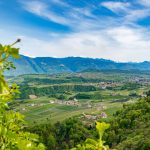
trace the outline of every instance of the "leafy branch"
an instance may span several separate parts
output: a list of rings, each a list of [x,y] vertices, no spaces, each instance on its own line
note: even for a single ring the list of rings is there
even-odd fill
[[[111,125],[104,122],[100,123],[101,122],[96,122],[96,128],[99,134],[99,139],[96,140],[94,139],[89,138],[87,139],[86,140],[82,145],[80,144],[76,146],[78,147],[71,149],[74,150],[109,150],[109,147],[106,145],[104,145],[105,141],[102,140],[103,135],[106,129],[108,129],[110,126]]]
[[[15,99],[18,95],[20,93],[19,91],[19,87],[15,83],[10,86],[9,85],[6,80],[4,74],[5,71],[10,69],[11,68],[15,68],[12,62],[9,62],[9,58],[12,57],[16,59],[19,58],[19,48],[13,48],[13,46],[22,40],[19,39],[10,45],[6,45],[4,46],[0,44],[0,149],[3,150],[43,150],[45,149],[44,145],[39,143],[38,140],[38,136],[34,134],[32,134],[28,132],[24,132],[23,129],[25,126],[24,116],[19,113],[9,109],[8,103]]]

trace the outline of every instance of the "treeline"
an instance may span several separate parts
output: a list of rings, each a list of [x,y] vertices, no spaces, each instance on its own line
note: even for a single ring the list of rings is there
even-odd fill
[[[106,145],[109,145],[110,149],[125,150],[149,150],[150,148],[150,97],[148,97],[144,99],[140,99],[137,103],[133,104],[125,104],[122,109],[116,112],[111,120],[107,120],[111,125],[110,129],[104,134],[104,140],[106,141]],[[58,150],[69,149],[73,147],[78,144],[82,143],[87,138],[94,138],[96,139],[98,135],[95,129],[95,127],[87,126],[83,125],[83,124],[78,117],[78,119],[71,118],[61,123],[57,123],[53,125],[48,124],[38,125],[33,127],[29,129],[31,132],[39,134],[42,143],[43,141],[47,147],[48,150]],[[101,119],[98,121],[102,121]]]
[[[142,84],[129,82],[130,83],[126,83],[119,89],[124,90],[134,90],[139,88],[143,85]]]
[[[140,99],[137,103],[133,104],[127,104],[129,105],[124,104],[122,110],[116,112],[112,121],[111,122],[111,127],[109,131],[106,135],[105,138],[105,142],[106,140],[108,145],[111,145],[109,146],[118,150],[126,150],[124,149],[131,150],[149,150],[150,148],[150,98],[149,96],[144,99]]]
[[[57,76],[54,78],[49,78],[47,77],[43,78],[33,77],[35,78],[31,77],[32,78],[28,77],[25,77],[24,79],[24,83],[27,83],[25,84],[29,83],[44,84],[56,84],[71,83],[91,83],[106,82],[113,82],[113,80],[106,80],[98,78],[91,78],[77,77],[71,76],[57,77]]]
[[[26,85],[21,86],[20,89],[21,93],[20,98],[23,99],[29,98],[29,95],[34,94],[32,95],[42,96],[46,96],[51,94],[60,93],[65,93],[66,91],[70,92],[68,91],[79,92],[83,92],[96,91],[96,87],[91,85],[75,85],[71,84],[73,85],[56,85],[44,87],[33,87]]]
[[[78,93],[74,96],[69,98],[71,99],[75,98],[80,99],[102,99],[102,94],[101,96],[100,92],[95,92],[91,93]]]
[[[80,143],[84,142],[87,137],[91,138],[96,137],[98,136],[96,131],[95,128],[89,128],[82,124],[82,123],[79,119],[71,118],[70,118],[65,121],[60,123],[61,122],[57,122],[57,123],[53,125],[49,124],[37,125],[28,129],[31,132],[38,134],[40,137],[40,141],[41,141],[46,145],[47,149],[48,150],[64,150],[68,149],[68,150]]]

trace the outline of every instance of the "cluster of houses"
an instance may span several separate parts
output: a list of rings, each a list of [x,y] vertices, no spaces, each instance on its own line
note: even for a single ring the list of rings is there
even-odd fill
[[[30,107],[34,107],[37,106],[35,107],[42,106],[46,105],[46,103],[32,103],[30,104],[26,104],[25,107],[22,108],[22,111],[24,111],[28,108]]]
[[[75,97],[74,99],[66,101],[67,100],[49,100],[49,102],[45,103],[34,103],[26,104],[24,108],[22,108],[22,111],[26,111],[27,108],[32,107],[36,107],[43,106],[49,104],[59,104],[63,105],[74,106],[88,108],[93,108],[93,107],[97,108],[97,110],[101,111],[107,108],[106,107],[106,106],[101,105],[103,104],[97,104],[95,105],[90,102],[82,103],[80,103]],[[37,96],[35,95],[29,95],[30,99],[37,99]],[[94,120],[95,116],[91,116],[89,116],[92,118],[93,117]],[[102,117],[100,116],[96,116],[96,118],[98,117]],[[105,115],[104,116],[105,118]]]
[[[106,113],[105,112],[101,112],[101,113],[96,115],[95,113],[95,115],[91,114],[87,114],[83,113],[81,117],[80,117],[83,124],[89,127],[93,127],[95,124],[95,123],[98,119],[107,118],[108,117]]]
[[[90,114],[90,115],[83,113],[83,118],[89,120],[97,120],[101,118],[107,118],[107,114],[104,112],[99,113],[101,114],[96,115]]]
[[[30,100],[31,99],[34,99],[39,98],[35,95],[29,95]]]
[[[97,86],[101,88],[101,89],[105,89],[109,87],[114,87],[118,86],[118,83],[112,82],[100,82],[100,84],[99,82]]]
[[[141,77],[132,77],[134,78],[130,78],[129,81],[131,82],[142,83],[140,84],[145,83],[150,83],[149,78],[143,77],[145,78]]]
[[[130,82],[139,84],[144,85],[150,85],[150,79],[146,77],[132,77],[134,78],[130,78],[129,81]]]
[[[66,105],[77,106],[81,106],[81,105],[77,99],[75,98],[76,99],[66,101],[64,100],[50,100],[49,103],[54,104],[61,104]]]
[[[75,98],[72,100],[67,100],[69,101],[61,100],[49,100],[49,102],[47,103],[34,103],[26,104],[24,108],[22,108],[22,111],[24,111],[28,108],[30,107],[34,107],[43,106],[49,104],[59,104],[71,106],[75,106],[79,107],[80,106],[88,108],[92,108],[92,104],[88,103],[84,103],[82,104]]]
[[[25,109],[29,107],[33,107],[37,106],[35,107],[42,106],[49,104],[59,104],[71,106],[76,106],[80,107],[79,106],[87,108],[91,108],[96,107],[98,111],[99,109],[100,111],[106,109],[106,107],[100,104],[95,104],[97,105],[92,104],[91,102],[81,103],[75,98],[72,100],[67,100],[69,101],[61,100],[49,100],[49,102],[45,103],[34,103],[26,104],[25,108],[22,108],[23,111],[27,110]],[[35,95],[29,95],[30,99],[37,99],[37,96]]]

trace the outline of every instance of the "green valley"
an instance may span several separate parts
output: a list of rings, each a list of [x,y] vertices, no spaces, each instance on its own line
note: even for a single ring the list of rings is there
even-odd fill
[[[104,112],[108,113],[108,118],[112,116],[118,109],[121,109],[123,104],[136,102],[140,97],[145,97],[146,93],[149,89],[150,85],[150,75],[146,73],[145,74],[137,71],[121,71],[119,70],[111,71],[86,70],[78,73],[70,73],[47,75],[21,75],[17,77],[9,77],[8,80],[10,83],[15,82],[20,86],[21,95],[20,96],[21,99],[16,100],[11,106],[15,111],[19,111],[25,115],[27,121],[31,126],[36,123],[38,124],[47,122],[54,123],[58,121],[62,121],[70,117],[80,115],[84,113],[97,115],[104,111]]]

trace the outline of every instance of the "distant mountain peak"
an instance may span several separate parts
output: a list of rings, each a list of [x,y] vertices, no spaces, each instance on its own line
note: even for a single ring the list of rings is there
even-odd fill
[[[93,69],[93,72],[101,70],[150,70],[150,62],[147,61],[139,63],[133,63],[135,62],[129,63],[131,62],[127,63],[113,62],[115,61],[99,58],[94,58],[74,57],[57,58],[49,57],[38,57],[32,58],[27,56],[21,55],[21,58],[16,60],[15,59],[11,59],[11,61],[13,61],[17,69],[16,70],[12,70],[12,68],[10,71],[6,72],[6,75],[13,75],[32,74],[49,74],[69,72],[75,72],[88,71],[92,71]]]

